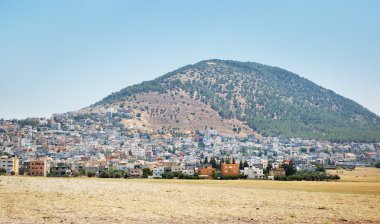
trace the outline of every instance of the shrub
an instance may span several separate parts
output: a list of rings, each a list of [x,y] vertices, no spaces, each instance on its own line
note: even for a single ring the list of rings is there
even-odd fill
[[[6,173],[6,170],[2,168],[0,168],[0,175],[2,175]]]
[[[165,179],[173,179],[174,178],[174,174],[170,172],[166,172],[162,174],[162,178]]]
[[[108,171],[103,171],[99,174],[99,178],[109,178],[110,176],[110,175]]]
[[[84,176],[86,173],[84,169],[82,168],[78,169],[78,172],[76,174],[76,176]]]
[[[87,177],[89,177],[90,178],[95,176],[95,172],[90,171],[88,172],[87,173]]]
[[[124,177],[125,172],[122,170],[113,170],[109,172],[109,177],[112,178],[120,178]]]
[[[220,175],[220,178],[218,179],[225,180],[235,180],[240,178],[240,175]]]
[[[333,179],[336,180],[340,180],[340,176],[338,175],[333,175]]]
[[[121,178],[122,177],[121,173],[117,172],[113,173],[112,173],[111,177],[114,178]]]
[[[323,172],[319,172],[313,171],[315,172],[309,171],[299,171],[292,175],[288,176],[275,176],[274,178],[275,180],[284,181],[303,181],[301,180],[310,181],[317,181],[334,180],[338,180],[341,178],[337,175],[330,175]]]

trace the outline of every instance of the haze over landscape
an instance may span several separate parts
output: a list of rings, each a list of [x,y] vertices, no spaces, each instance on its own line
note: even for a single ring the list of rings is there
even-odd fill
[[[314,82],[339,94],[354,100],[379,115],[380,109],[377,86],[380,81],[378,65],[380,48],[379,7],[378,1],[366,1],[366,5],[355,1],[334,2],[328,1],[315,3],[278,1],[274,4],[268,2],[242,1],[238,4],[226,1],[194,1],[183,3],[171,1],[163,2],[85,1],[70,2],[26,1],[0,1],[0,47],[1,51],[0,82],[5,84],[0,89],[2,107],[0,113],[1,118],[49,117],[53,113],[62,113],[83,108],[96,102],[111,93],[133,84],[152,79],[185,65],[212,58],[256,62],[280,67],[296,73]]]

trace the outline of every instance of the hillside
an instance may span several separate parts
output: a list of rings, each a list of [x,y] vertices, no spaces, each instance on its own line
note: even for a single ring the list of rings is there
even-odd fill
[[[293,73],[277,67],[273,67],[251,62],[243,62],[216,60],[206,60],[193,65],[186,66],[150,81],[128,87],[110,95],[91,107],[94,108],[116,106],[127,107],[141,110],[146,121],[145,125],[151,125],[152,129],[159,130],[166,126],[172,127],[185,131],[193,131],[205,126],[211,121],[211,127],[221,132],[252,132],[251,128],[264,136],[299,137],[309,139],[330,140],[339,142],[344,141],[376,142],[380,141],[380,117],[353,101],[337,94]]]

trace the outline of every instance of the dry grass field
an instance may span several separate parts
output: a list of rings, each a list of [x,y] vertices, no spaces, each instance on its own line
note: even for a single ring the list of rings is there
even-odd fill
[[[189,180],[142,180],[79,178],[0,177],[0,223],[380,223],[380,169],[360,168],[354,171],[339,171],[343,179],[338,182],[287,182],[243,180],[239,181]]]

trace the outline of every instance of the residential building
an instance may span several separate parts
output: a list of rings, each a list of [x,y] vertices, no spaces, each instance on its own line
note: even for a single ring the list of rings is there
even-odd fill
[[[194,176],[194,172],[195,174],[194,170],[182,170],[181,172],[186,175],[190,176]]]
[[[59,162],[57,163],[56,163],[50,168],[50,172],[51,176],[60,177],[72,176],[72,172],[68,164],[67,164],[63,162]]]
[[[259,167],[252,166],[250,167],[245,167],[243,171],[243,175],[247,176],[248,179],[260,179],[264,178],[264,176],[263,169],[257,168]]]
[[[16,175],[18,175],[19,171],[19,160],[17,156],[11,155],[13,156],[1,156],[0,159],[0,168],[1,168],[5,169],[7,173],[13,173]]]
[[[184,166],[183,166],[171,166],[171,172],[180,172],[186,169],[185,168]]]
[[[230,164],[222,163],[221,166],[221,171],[222,175],[238,175],[240,174],[239,169],[239,164]]]
[[[138,168],[130,168],[126,170],[126,173],[130,175],[130,177],[135,178],[141,178],[143,174],[143,173],[142,169]]]
[[[344,156],[344,161],[355,161],[356,160],[356,156],[352,153],[345,153]]]
[[[163,173],[165,172],[165,167],[158,167],[153,169],[153,173],[151,177],[152,178],[161,178]]]
[[[286,173],[285,169],[283,168],[277,168],[275,169],[271,169],[270,172],[270,176],[278,176],[285,175]]]
[[[203,176],[207,176],[206,175],[210,177],[215,173],[216,169],[212,167],[208,167],[206,168],[199,168],[198,170],[198,174]]]
[[[30,160],[29,165],[29,175],[34,176],[46,176],[48,172],[48,163],[46,158],[42,159],[34,160]]]

